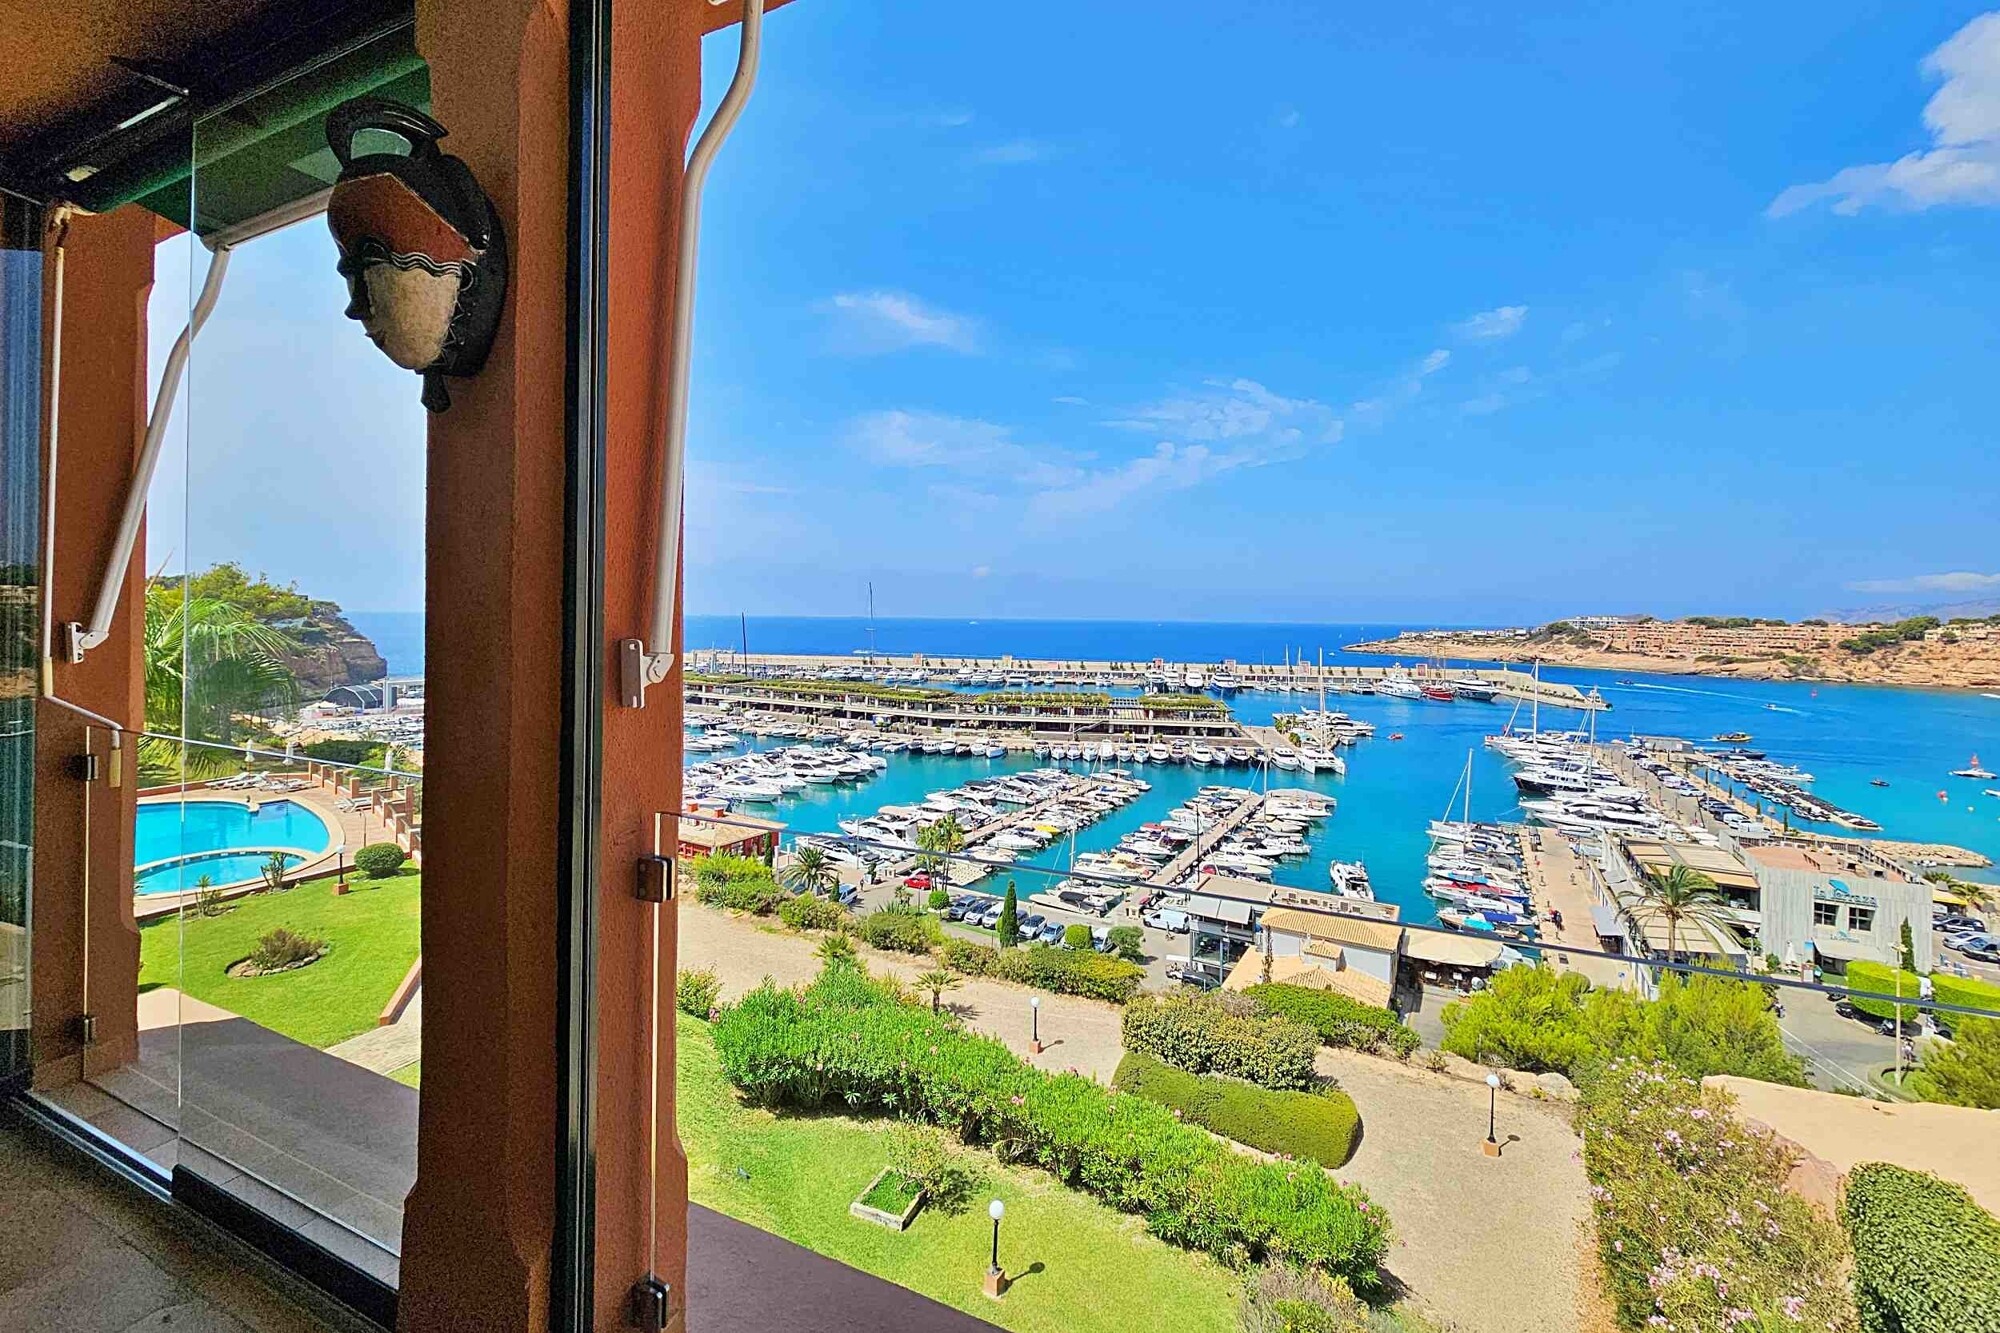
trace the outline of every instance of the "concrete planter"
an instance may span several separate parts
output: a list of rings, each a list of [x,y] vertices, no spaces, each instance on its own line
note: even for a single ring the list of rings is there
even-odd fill
[[[906,1230],[925,1201],[927,1192],[919,1190],[900,1213],[891,1213],[862,1202],[892,1173],[885,1167],[850,1205],[849,1211],[852,1216],[899,1232]]]

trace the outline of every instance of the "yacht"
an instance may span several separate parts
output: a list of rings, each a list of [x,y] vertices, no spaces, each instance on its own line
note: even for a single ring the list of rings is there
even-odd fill
[[[1466,676],[1457,679],[1453,684],[1458,697],[1479,702],[1492,702],[1496,696],[1499,688],[1497,683],[1478,676]]]
[[[1420,688],[1412,681],[1406,677],[1398,676],[1386,676],[1375,683],[1374,690],[1377,695],[1407,700],[1416,700],[1423,697]]]
[[[1975,752],[1971,757],[1969,765],[1964,768],[1952,771],[1950,776],[1980,780],[1992,780],[1996,777],[1995,773],[1984,768],[1980,765],[1979,756]]]
[[[1205,688],[1207,681],[1205,675],[1199,667],[1189,667],[1186,671],[1183,682],[1187,690],[1194,691],[1199,691]]]
[[[1211,684],[1218,692],[1231,693],[1241,689],[1240,679],[1228,670],[1217,672],[1212,679]]]

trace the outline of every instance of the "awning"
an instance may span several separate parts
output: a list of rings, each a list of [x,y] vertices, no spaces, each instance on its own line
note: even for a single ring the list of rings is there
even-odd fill
[[[1629,937],[1629,929],[1625,921],[1615,908],[1600,903],[1590,908],[1595,933],[1600,939],[1613,940],[1621,940]]]
[[[1492,967],[1503,956],[1504,948],[1497,939],[1473,937],[1413,928],[1407,931],[1404,948],[1405,954],[1414,960],[1450,966],[1481,968]]]
[[[1810,944],[1822,958],[1834,961],[1846,962],[1859,960],[1881,962],[1887,961],[1877,949],[1860,941],[1836,939],[1813,939]]]
[[[1191,895],[1184,910],[1191,916],[1246,927],[1251,921],[1252,905],[1248,903],[1205,895]]]

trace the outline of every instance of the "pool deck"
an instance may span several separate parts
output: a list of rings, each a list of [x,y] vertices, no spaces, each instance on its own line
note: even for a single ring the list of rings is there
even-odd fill
[[[338,793],[331,787],[307,779],[307,785],[291,791],[224,789],[195,785],[140,795],[139,806],[177,804],[187,800],[227,800],[247,806],[253,799],[262,802],[289,800],[309,809],[324,822],[332,834],[328,849],[309,857],[289,873],[291,883],[337,873],[336,848],[344,844],[349,849],[350,869],[352,852],[372,842],[397,841],[392,827],[371,809],[342,810],[337,807]],[[193,889],[169,892],[134,895],[136,921],[142,923],[167,916],[194,905],[198,895]],[[216,886],[227,900],[264,888],[261,877]]]

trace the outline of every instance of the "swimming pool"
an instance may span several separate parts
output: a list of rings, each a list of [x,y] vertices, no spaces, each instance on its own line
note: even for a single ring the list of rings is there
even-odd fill
[[[307,806],[287,800],[264,801],[254,813],[241,801],[195,800],[143,804],[138,808],[135,844],[135,892],[142,895],[191,889],[199,876],[206,875],[218,885],[256,878],[272,850],[286,851],[288,865],[297,866],[307,858],[297,853],[323,853],[333,841],[327,824]]]

